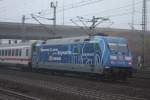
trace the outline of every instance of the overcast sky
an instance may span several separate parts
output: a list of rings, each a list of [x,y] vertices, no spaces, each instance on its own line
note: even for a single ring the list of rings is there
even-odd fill
[[[75,25],[69,20],[72,19],[76,21],[76,16],[81,16],[85,18],[86,19],[91,19],[93,15],[94,16],[99,17],[105,17],[110,19],[110,21],[103,22],[103,23],[99,25],[99,27],[103,27],[122,28],[131,28],[133,5],[133,0],[57,0],[58,1],[57,10],[57,24],[62,25]],[[52,18],[53,14],[53,10],[50,6],[50,2],[54,1],[55,2],[54,0],[0,0],[0,21],[15,22],[21,22],[21,18],[24,14],[27,18],[31,18],[30,14],[32,13],[37,16],[39,11],[40,12],[40,16],[50,18]],[[140,25],[142,21],[142,0],[134,0],[135,1],[134,22],[135,26],[134,24],[135,29],[141,29]],[[148,30],[150,30],[150,0],[147,0],[148,10],[148,18]],[[38,19],[43,23],[48,24],[52,24],[52,21],[43,19]],[[26,23],[38,23],[33,19],[26,19]],[[80,25],[83,25],[79,22],[75,22]]]

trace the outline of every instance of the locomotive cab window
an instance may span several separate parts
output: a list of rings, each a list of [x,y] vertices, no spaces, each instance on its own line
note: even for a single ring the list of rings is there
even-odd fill
[[[116,51],[114,52],[118,51],[123,52],[128,52],[128,48],[126,44],[113,43],[109,43],[108,46],[111,52]]]

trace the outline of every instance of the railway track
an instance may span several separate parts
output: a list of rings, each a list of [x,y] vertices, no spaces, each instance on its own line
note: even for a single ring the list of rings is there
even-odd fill
[[[23,94],[9,90],[1,88],[0,89],[0,100],[41,100],[41,99],[34,97]]]
[[[110,86],[116,88],[114,87],[118,88],[124,88],[131,89],[142,90],[144,87],[146,90],[149,89],[150,80],[145,80],[145,78],[141,80],[141,79],[134,77],[135,78],[130,78],[127,82],[123,82],[107,81],[103,81],[91,80],[84,78],[80,79],[78,76],[78,78],[74,77],[72,79],[72,77],[56,75],[44,74],[39,73],[25,72],[21,72],[17,70],[14,71],[13,69],[13,71],[9,69],[10,70],[2,70],[2,71],[0,70],[1,75],[3,72],[3,74],[6,73],[9,75],[21,76],[23,77],[39,80],[47,81],[51,81],[55,82],[56,80],[56,83],[60,83],[61,82],[62,84],[73,85],[75,84],[69,84],[73,82],[69,82],[71,81],[75,82],[77,81],[81,81],[78,83],[82,82],[82,83],[86,81],[88,81],[85,83],[89,84],[88,83],[91,85],[101,85],[106,84]],[[76,85],[81,85],[77,83]],[[90,88],[89,86],[88,88]],[[93,89],[95,89],[94,87]],[[144,82],[145,81],[147,82]],[[92,83],[94,84],[91,84]],[[145,83],[147,84],[144,84]],[[116,86],[117,84],[117,87]],[[140,86],[141,85],[143,86]]]
[[[138,97],[130,96],[119,94],[115,94],[102,91],[98,90],[88,89],[79,87],[71,86],[60,84],[54,83],[47,81],[36,80],[32,80],[27,78],[25,78],[14,76],[4,75],[0,75],[0,79],[6,80],[6,79],[10,81],[26,85],[34,86],[35,87],[39,87],[47,89],[58,92],[63,92],[61,93],[69,94],[77,96],[85,97],[88,98],[95,100],[95,99],[100,100],[148,100],[143,98]]]
[[[150,71],[143,71],[135,73],[134,74],[133,78],[145,79],[149,79],[150,81]]]

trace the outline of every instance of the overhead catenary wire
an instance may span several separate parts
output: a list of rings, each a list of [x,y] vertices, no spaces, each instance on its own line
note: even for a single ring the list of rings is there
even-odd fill
[[[93,3],[94,5],[94,3],[102,1],[103,0],[89,0],[91,1],[87,0],[83,0],[85,1],[76,2],[78,3],[72,4],[72,5],[76,5],[71,8],[75,8],[80,7],[91,4]],[[105,10],[99,13],[106,12],[111,10],[115,10],[118,9],[116,10],[130,6],[132,6],[132,4],[128,4],[130,5],[124,5],[126,6],[119,7],[112,9]],[[45,11],[49,11],[49,8],[48,8],[45,10],[34,12],[31,13],[36,14],[40,13],[41,15],[45,15],[44,14]],[[137,2],[136,1],[135,5],[143,2],[141,1]],[[31,12],[30,14],[25,14],[26,16],[30,16]],[[67,5],[64,5],[64,7],[67,6]],[[69,4],[70,7],[71,4]],[[70,8],[68,8],[68,9],[69,9]],[[64,8],[64,10],[65,10],[65,9]],[[57,12],[58,14],[58,11]],[[94,13],[93,12],[93,14],[94,14]],[[96,13],[95,12],[95,14],[96,14]],[[20,15],[20,17],[21,17],[21,16]],[[18,18],[19,18],[19,17],[18,16]],[[66,8],[67,8],[67,7],[66,7]]]
[[[121,13],[109,15],[104,16],[102,17],[106,17],[110,19],[113,17],[114,17],[127,16],[131,14],[131,10],[130,12]],[[71,22],[69,21],[67,22],[65,23],[67,24],[71,24]],[[138,13],[140,13],[139,11]],[[126,24],[128,24],[127,22]],[[73,18],[74,18],[74,17],[73,16]],[[76,19],[76,21],[77,21],[77,20]],[[112,23],[112,22],[111,21],[111,23]],[[114,24],[114,23],[113,22],[113,24]]]
[[[63,7],[58,7],[57,13],[58,13],[69,10],[76,8],[83,7],[84,6],[91,5],[102,1],[104,0],[87,0],[83,2],[78,2],[74,4],[72,4],[64,5],[64,7],[62,6]],[[45,13],[43,12],[50,11],[48,9],[42,12],[40,13]],[[46,15],[50,13],[51,12],[43,14],[44,15]]]
[[[92,13],[90,13],[82,15],[82,16],[95,15],[104,13],[116,10],[121,10],[119,9],[127,8],[132,6],[132,4],[127,4],[129,5],[126,5],[114,8],[105,10],[98,12],[94,13],[96,12]],[[135,5],[140,4],[143,2],[141,1],[137,2],[136,1]],[[74,17],[68,17],[69,18],[76,18]],[[136,12],[136,11],[135,10],[135,12]],[[81,15],[80,14],[80,16],[81,16]],[[67,17],[66,17],[66,18],[67,18]]]
[[[87,3],[92,2],[94,3],[91,4],[96,4],[94,2],[96,1],[100,2],[102,0],[86,0],[82,1],[66,5],[64,5],[66,9],[69,7],[73,7],[71,9],[79,8],[87,5],[83,5],[85,4],[90,5],[92,5]],[[93,16],[95,14],[99,14],[100,16],[101,13],[110,12],[115,12],[116,13],[116,11],[126,8],[130,7],[133,5],[131,4],[127,4],[129,5],[120,6],[122,7],[117,7],[112,9],[108,9],[104,10],[105,11],[91,13],[83,15],[84,16],[88,15],[92,15]],[[104,16],[103,17],[107,16],[111,18],[115,17],[119,17],[127,15],[125,14],[129,15],[127,11],[127,14],[126,12],[124,13],[110,14],[110,15],[103,14]],[[49,9],[51,8],[47,8],[47,9],[44,10],[44,9],[40,11],[34,12],[32,13],[34,14],[38,14],[42,17],[43,17],[47,14],[45,13],[49,11],[49,13],[51,13]],[[18,19],[20,20],[21,18],[21,16],[16,16],[16,18],[10,18],[12,17],[8,18],[5,19],[4,17],[5,21],[6,19],[9,20],[13,20],[11,21]],[[141,4],[143,2],[141,1],[137,1],[139,2],[135,2],[135,5]],[[63,12],[62,11],[62,8],[61,10],[62,7],[59,7],[60,11],[59,9],[60,12],[57,13]],[[31,14],[26,14],[24,15],[31,17],[29,15]],[[66,16],[65,19],[67,21],[66,19],[68,18]],[[70,10],[68,9],[69,10],[64,10],[66,11]],[[2,18],[0,18],[0,19],[4,19]],[[29,19],[32,20],[32,19],[33,18]],[[45,21],[42,19],[41,19],[41,20]],[[129,13],[131,13],[130,11]],[[72,6],[73,5],[75,6]],[[65,23],[66,25],[66,22]]]
[[[91,1],[87,0],[85,1],[78,2],[72,5],[75,5],[73,6],[68,5],[70,6],[63,9],[63,10],[67,10],[75,8],[84,6],[94,4],[92,3],[96,3],[104,0],[89,0]],[[47,12],[45,11],[49,11],[49,9],[45,9],[47,10],[44,10],[37,12],[31,14],[37,14],[42,15],[41,18],[43,15],[47,15],[43,13]],[[57,13],[62,11],[62,10],[58,10]],[[65,4],[65,6],[66,6],[66,5]],[[66,8],[67,8],[68,9],[66,9]]]
[[[92,19],[86,19],[82,17],[78,16],[76,17],[79,22],[82,23],[83,26],[79,25],[76,20],[75,22],[73,19],[71,19],[72,23],[78,26],[84,30],[86,34],[90,36],[96,33],[95,28],[101,23],[105,21],[108,21],[109,19],[110,18],[98,17],[93,16]],[[91,23],[91,25],[89,26],[87,26],[87,23]]]
[[[50,31],[48,27],[47,27],[37,19],[34,15],[35,14],[31,14],[31,17],[36,21],[49,33],[53,33],[54,36],[55,33],[51,28]]]
[[[129,4],[124,6],[123,6],[111,9],[106,10],[99,12],[95,13],[91,13],[83,15],[84,16],[91,15],[95,15],[108,12],[112,11],[119,10],[126,8],[132,7],[133,4]],[[115,14],[109,15],[102,15],[105,17],[114,17],[125,16],[126,14],[129,15],[131,15],[129,14],[133,12],[126,12],[128,13],[124,12],[126,13]],[[135,6],[137,6],[143,2],[141,1],[137,1],[139,2],[135,2]],[[135,13],[140,13],[139,10],[138,12],[136,8]],[[72,18],[76,18],[74,17],[69,17]],[[130,9],[129,8],[129,10],[130,10]],[[126,11],[127,11],[127,10],[126,9]],[[80,16],[81,16],[81,15],[80,14]]]
[[[71,22],[77,26],[79,26],[85,33],[89,34],[88,30],[87,30],[83,27],[81,26],[73,20],[71,18],[70,20]]]
[[[64,7],[65,8],[57,11],[60,12],[73,9],[76,8],[89,5],[97,3],[102,1],[104,0],[89,0],[91,1],[87,0],[88,1],[84,3],[80,3],[73,6],[67,7],[66,8]]]
[[[133,4],[129,4],[124,6],[123,6],[111,9],[105,10],[98,13],[100,13],[107,12],[115,10],[119,10],[125,8],[131,7],[132,5]],[[75,8],[82,7],[82,6],[73,6],[75,7],[66,8],[68,9],[64,8],[63,10],[63,8],[57,11],[57,13],[64,12],[62,11],[70,10]],[[141,1],[137,1],[139,2],[135,2],[135,7],[137,4],[141,4],[143,2]],[[84,16],[91,14],[93,15],[94,14],[99,14],[97,13],[91,13],[87,14]],[[90,5],[94,3],[96,3],[94,2],[92,3],[90,3]],[[100,2],[100,0],[96,1],[99,2]],[[87,5],[89,5],[88,3]],[[86,5],[82,5],[84,6]],[[59,9],[59,8],[58,7],[58,9]],[[48,13],[47,12],[47,14],[48,14]],[[45,13],[45,15],[46,15],[46,14]]]

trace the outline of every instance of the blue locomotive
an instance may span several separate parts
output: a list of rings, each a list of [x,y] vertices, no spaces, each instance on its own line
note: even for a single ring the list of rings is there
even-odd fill
[[[40,42],[35,44],[34,45],[32,53],[32,68],[36,69],[43,68],[53,70],[53,71],[70,72],[85,73],[95,75],[99,77],[100,75],[109,78],[109,77],[114,78],[125,79],[129,77],[132,73],[132,56],[127,44],[127,42],[124,38],[120,37],[102,36],[97,36],[99,35],[95,36],[91,36],[89,37],[87,36],[70,38],[56,39],[48,40],[44,42]]]

